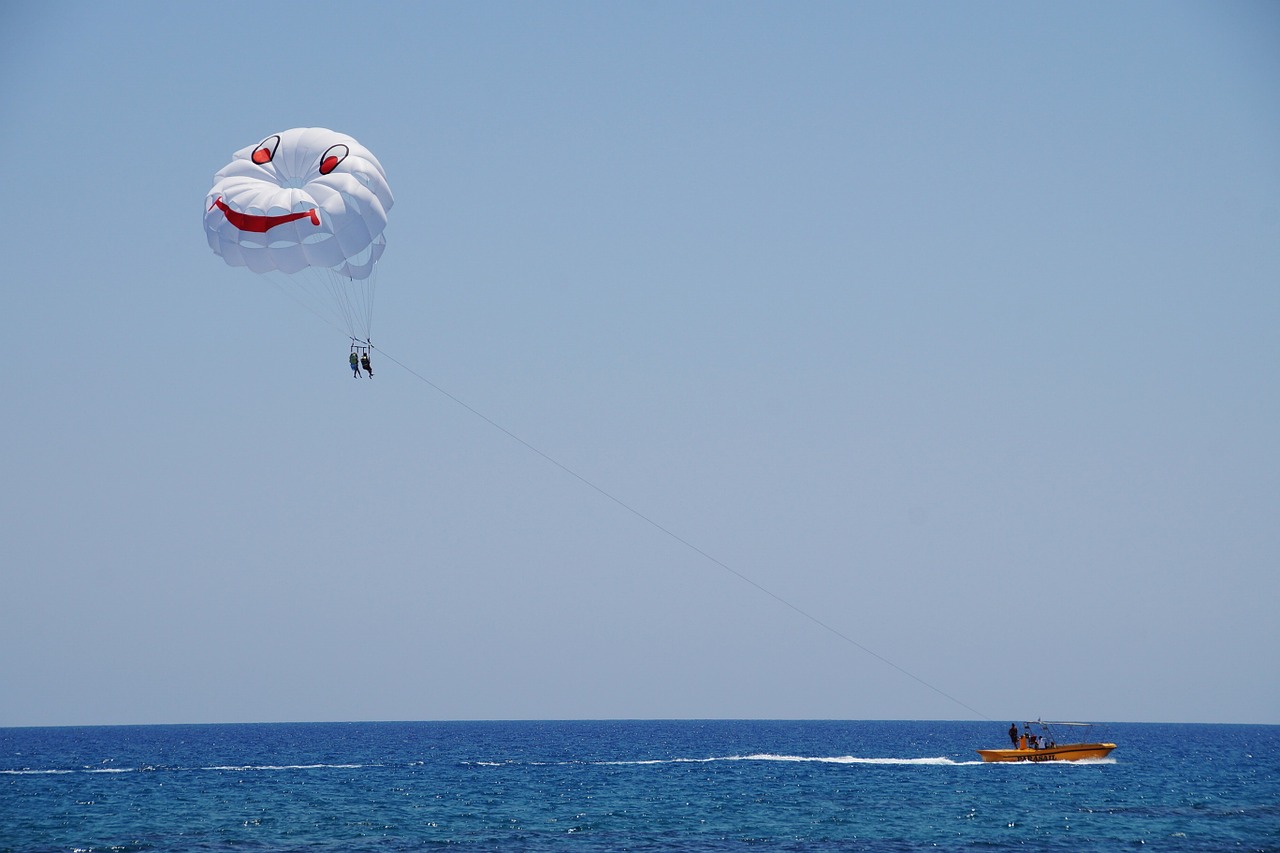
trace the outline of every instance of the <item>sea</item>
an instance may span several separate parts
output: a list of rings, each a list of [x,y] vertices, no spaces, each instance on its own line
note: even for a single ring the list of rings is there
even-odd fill
[[[1108,723],[1096,735],[1119,746],[1108,759],[1078,763],[986,764],[973,750],[1006,745],[1008,722],[663,720],[659,721],[393,722],[0,728],[0,851],[7,853],[74,853],[168,851],[259,853],[456,850],[493,851],[1117,851],[1280,851],[1280,726]]]

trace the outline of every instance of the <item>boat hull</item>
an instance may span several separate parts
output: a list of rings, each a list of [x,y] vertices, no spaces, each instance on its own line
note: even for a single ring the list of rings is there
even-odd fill
[[[1117,746],[1112,743],[1078,743],[1076,744],[1062,744],[1042,749],[1000,749],[976,750],[985,762],[1023,762],[1072,761],[1090,759],[1099,759],[1107,757]]]

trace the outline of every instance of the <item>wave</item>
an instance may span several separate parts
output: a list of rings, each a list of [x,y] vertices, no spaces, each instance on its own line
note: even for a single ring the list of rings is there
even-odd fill
[[[320,763],[315,764],[281,765],[225,765],[193,767],[143,765],[138,767],[92,767],[77,769],[0,769],[0,775],[60,775],[81,773],[86,774],[116,774],[154,772],[251,772],[255,771],[270,772],[327,769],[359,769],[386,766],[379,764],[332,764]]]
[[[368,767],[377,767],[382,765],[348,764],[323,764],[289,765],[224,765],[203,767],[198,769],[205,771],[240,772],[263,771],[285,771],[323,769],[362,769]]]

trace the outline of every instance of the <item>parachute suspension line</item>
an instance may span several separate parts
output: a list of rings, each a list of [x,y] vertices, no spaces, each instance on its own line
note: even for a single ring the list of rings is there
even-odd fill
[[[363,298],[364,320],[364,333],[367,342],[371,337],[373,313],[378,273],[378,265],[374,264],[369,275],[362,283],[361,289]]]
[[[928,689],[988,721],[994,720],[990,717],[859,642],[737,570],[594,483],[474,408],[383,350],[379,349],[380,358],[391,361],[429,387],[598,494],[681,545],[837,638],[854,647]]]
[[[280,289],[309,311],[342,331],[347,337],[365,340],[370,337],[372,317],[372,302],[370,294],[373,276],[365,280],[353,280],[331,269],[311,267],[291,275],[267,276]]]
[[[370,324],[370,315],[366,311],[363,329],[365,337],[359,338],[355,315],[343,308],[343,300],[336,298],[326,300],[320,288],[333,295],[327,286],[335,278],[326,271],[311,270],[310,280],[317,284],[316,288],[309,288],[299,281],[299,275],[267,274],[262,277],[283,294],[325,324],[348,337],[351,342],[351,351],[366,354],[373,348],[368,331]],[[320,309],[327,301],[331,310],[336,305],[337,309],[326,312]]]
[[[313,268],[312,272],[328,296],[329,303],[335,306],[337,311],[345,324],[349,335],[356,336],[362,331],[358,324],[358,315],[352,304],[350,288],[346,286],[348,279],[331,270]]]
[[[355,337],[367,339],[371,336],[373,301],[376,279],[376,267],[367,278],[359,280],[350,278],[330,270],[320,272],[332,302],[338,306],[343,318],[349,327],[349,334]]]
[[[298,287],[287,287],[280,279],[273,275],[263,276],[283,294],[291,299],[304,309],[334,329],[345,334],[350,334],[335,322],[333,317],[327,316],[301,297]],[[289,276],[284,276],[285,281],[289,280]]]

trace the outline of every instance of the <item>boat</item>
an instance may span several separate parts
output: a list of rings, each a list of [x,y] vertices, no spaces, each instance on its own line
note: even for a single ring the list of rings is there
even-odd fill
[[[1116,748],[1116,744],[1107,742],[1086,742],[1082,740],[1068,743],[1058,743],[1054,728],[1059,731],[1068,730],[1073,740],[1086,734],[1092,723],[1048,722],[1037,720],[1023,723],[1022,733],[1018,734],[1016,724],[1011,726],[1010,736],[1017,735],[1017,746],[1012,748],[976,750],[985,762],[1024,762],[1073,761],[1105,758]]]

